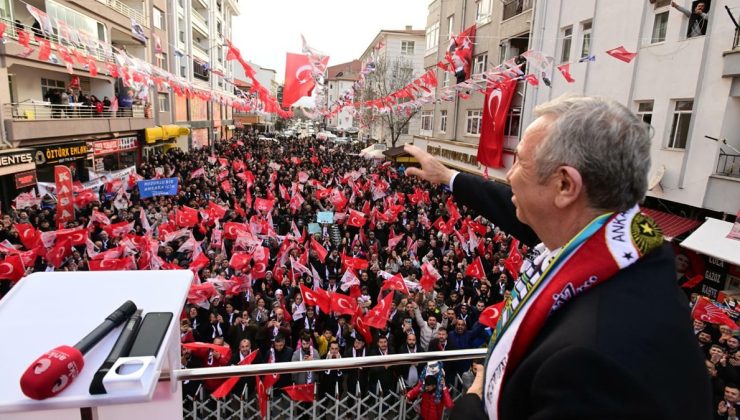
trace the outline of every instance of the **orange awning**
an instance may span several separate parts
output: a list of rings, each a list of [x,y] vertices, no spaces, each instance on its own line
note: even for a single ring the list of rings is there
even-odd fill
[[[641,207],[641,211],[655,220],[655,221],[661,229],[666,240],[670,241],[674,238],[690,230],[696,229],[696,228],[703,223],[701,221],[671,214],[662,211]]]

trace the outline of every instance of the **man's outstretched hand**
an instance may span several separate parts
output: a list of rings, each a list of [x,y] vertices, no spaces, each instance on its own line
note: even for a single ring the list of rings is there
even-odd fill
[[[403,149],[409,153],[419,161],[421,169],[414,167],[406,169],[405,174],[408,176],[416,176],[427,181],[437,184],[448,184],[454,172],[454,171],[446,167],[439,161],[430,154],[413,145],[405,144]]]

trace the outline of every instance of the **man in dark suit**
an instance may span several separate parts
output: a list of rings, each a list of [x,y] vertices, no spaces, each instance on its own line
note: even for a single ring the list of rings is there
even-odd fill
[[[708,375],[690,326],[688,302],[675,284],[673,254],[653,221],[640,213],[637,204],[646,194],[651,145],[648,126],[622,105],[604,98],[564,97],[539,106],[535,111],[538,118],[527,128],[517,148],[517,160],[506,175],[511,187],[448,169],[430,155],[411,145],[405,148],[421,163],[421,168],[409,168],[407,174],[450,186],[457,202],[475,210],[531,249],[493,335],[486,366],[476,365],[476,379],[465,395],[456,402],[451,419],[574,419],[599,418],[640,419],[710,419],[713,411]],[[667,353],[660,343],[671,342],[671,351]]]

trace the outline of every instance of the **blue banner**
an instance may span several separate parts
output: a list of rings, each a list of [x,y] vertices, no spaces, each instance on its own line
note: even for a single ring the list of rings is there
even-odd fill
[[[142,198],[150,198],[155,196],[172,195],[176,195],[178,191],[178,178],[162,178],[164,179],[145,180],[137,182],[141,199]]]
[[[334,213],[330,211],[326,212],[318,212],[317,217],[317,223],[333,224],[334,220]]]

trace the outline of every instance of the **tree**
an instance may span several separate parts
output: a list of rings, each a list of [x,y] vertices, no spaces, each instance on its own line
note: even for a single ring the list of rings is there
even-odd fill
[[[377,127],[381,127],[387,129],[390,135],[391,147],[395,147],[401,134],[406,130],[410,122],[421,109],[417,107],[410,107],[403,111],[394,110],[387,112],[382,112],[373,106],[364,106],[365,102],[384,98],[412,83],[415,77],[411,60],[401,57],[391,60],[383,58],[375,61],[375,71],[369,74],[362,94],[361,120],[364,125],[368,126],[372,135]],[[408,98],[396,99],[398,104],[409,102]]]

